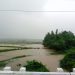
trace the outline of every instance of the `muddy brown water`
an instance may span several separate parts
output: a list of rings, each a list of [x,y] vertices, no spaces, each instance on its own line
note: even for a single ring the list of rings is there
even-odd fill
[[[27,61],[33,60],[37,60],[37,61],[42,63],[43,64],[51,71],[56,71],[56,68],[61,66],[59,66],[59,61],[65,56],[61,55],[51,55],[51,54],[53,51],[49,49],[45,49],[42,44],[26,44],[28,45],[24,45],[22,46],[28,47],[32,47],[33,49],[30,49],[18,50],[13,51],[5,52],[0,53],[0,61],[3,60],[11,59],[12,58],[18,56],[25,55],[29,55],[29,56],[21,58],[15,59],[11,61],[7,64],[7,66],[11,66],[12,68],[12,70],[19,70],[20,67],[26,64]],[[19,67],[18,64],[21,64]],[[37,49],[34,49],[35,47]]]

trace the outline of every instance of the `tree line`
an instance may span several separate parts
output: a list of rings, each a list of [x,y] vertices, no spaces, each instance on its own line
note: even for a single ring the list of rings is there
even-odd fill
[[[49,31],[44,38],[43,43],[44,46],[48,48],[53,49],[58,52],[64,52],[69,49],[75,47],[75,35],[70,31],[63,31],[59,33],[58,30],[58,28],[55,32],[55,34],[52,30],[49,34]]]

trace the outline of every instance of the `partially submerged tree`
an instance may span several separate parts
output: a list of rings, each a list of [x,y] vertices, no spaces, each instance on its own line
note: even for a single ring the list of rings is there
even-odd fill
[[[59,34],[57,29],[55,33],[54,33],[52,30],[50,34],[48,31],[48,33],[45,37],[43,41],[43,45],[46,47],[53,49],[57,50],[55,51],[63,52],[72,47],[75,47],[75,38],[74,34],[70,31],[64,31],[60,33]]]

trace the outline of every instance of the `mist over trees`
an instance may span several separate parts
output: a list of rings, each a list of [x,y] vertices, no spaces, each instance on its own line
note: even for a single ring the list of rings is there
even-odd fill
[[[58,52],[64,52],[69,49],[73,47],[75,47],[75,35],[70,31],[64,31],[59,33],[58,30],[58,28],[55,33],[52,31],[51,32],[51,33],[48,32],[45,37],[43,41],[43,45],[48,48],[56,50]]]

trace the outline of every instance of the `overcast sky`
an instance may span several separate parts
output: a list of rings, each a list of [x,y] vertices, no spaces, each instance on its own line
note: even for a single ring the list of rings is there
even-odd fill
[[[25,39],[43,39],[46,33],[52,31],[50,30],[54,30],[59,29],[59,31],[68,30],[69,32],[69,30],[73,32],[74,34],[75,32],[75,12],[66,12],[69,11],[75,11],[75,0],[0,0],[0,38],[6,39],[13,38],[11,39],[15,38],[22,39],[22,38]],[[26,11],[47,11],[45,12],[24,12]],[[65,12],[48,12],[50,11],[67,11]]]

